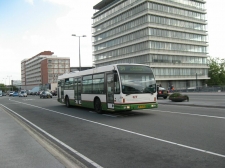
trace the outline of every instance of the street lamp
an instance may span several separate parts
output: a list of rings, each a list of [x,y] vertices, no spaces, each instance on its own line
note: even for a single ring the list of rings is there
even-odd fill
[[[72,34],[72,36],[79,37],[79,69],[81,72],[81,64],[80,51],[80,37],[86,37],[86,35],[78,36],[76,34]]]

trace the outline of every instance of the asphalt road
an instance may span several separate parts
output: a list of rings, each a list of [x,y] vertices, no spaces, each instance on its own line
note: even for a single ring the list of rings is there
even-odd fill
[[[163,100],[159,100],[159,109],[136,111],[121,113],[109,113],[101,115],[95,113],[90,109],[73,107],[68,109],[64,105],[57,103],[56,98],[50,99],[41,99],[35,96],[30,96],[26,98],[15,97],[15,98],[1,97],[1,104],[20,115],[55,138],[54,142],[58,140],[63,143],[58,144],[68,152],[85,163],[89,167],[95,167],[100,166],[110,168],[139,168],[152,167],[156,168],[160,167],[191,167],[210,167],[225,168],[225,108],[213,108],[189,106],[182,106],[163,104]],[[76,150],[88,159],[85,161],[84,157],[77,156],[71,149]],[[87,161],[89,159],[97,164],[93,164]],[[210,96],[208,100],[203,100],[203,103],[211,100]],[[66,148],[64,144],[68,145],[72,149]],[[215,95],[214,99],[222,99]],[[206,95],[201,98],[205,99]]]

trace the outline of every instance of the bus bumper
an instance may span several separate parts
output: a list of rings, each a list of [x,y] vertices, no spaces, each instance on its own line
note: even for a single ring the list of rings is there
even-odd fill
[[[158,108],[158,103],[148,103],[144,104],[118,104],[120,105],[116,104],[114,105],[114,109],[115,111],[128,110],[138,110],[147,109]]]

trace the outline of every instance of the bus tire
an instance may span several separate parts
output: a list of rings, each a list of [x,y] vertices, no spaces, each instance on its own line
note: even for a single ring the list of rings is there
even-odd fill
[[[69,98],[67,97],[66,96],[65,103],[67,108],[70,108]]]
[[[101,102],[99,98],[96,98],[94,102],[94,108],[95,112],[98,112],[96,113],[102,114],[103,113],[101,105]]]

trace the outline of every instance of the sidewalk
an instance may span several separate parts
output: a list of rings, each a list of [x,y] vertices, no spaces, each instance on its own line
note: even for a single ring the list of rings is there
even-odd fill
[[[20,125],[8,114],[0,107],[0,136],[1,134],[0,141],[0,163],[1,167],[8,168],[61,168],[65,168],[65,166],[63,165],[43,147],[32,137],[31,137],[25,129]]]

